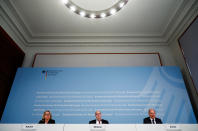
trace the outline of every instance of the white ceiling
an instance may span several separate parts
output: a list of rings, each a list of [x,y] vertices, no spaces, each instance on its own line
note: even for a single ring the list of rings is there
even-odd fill
[[[156,44],[165,45],[178,27],[180,23],[190,11],[197,7],[197,0],[129,0],[124,8],[114,15],[103,19],[94,19],[84,18],[70,11],[62,2],[62,0],[2,0],[1,5],[1,9],[3,13],[2,17],[8,17],[19,31],[27,46],[48,46],[80,44],[104,43],[109,44],[107,43],[115,44],[113,43],[141,44],[150,43],[151,45]],[[104,9],[112,6],[112,5],[119,0],[71,0],[75,3],[84,8],[94,10],[92,9],[99,10]]]

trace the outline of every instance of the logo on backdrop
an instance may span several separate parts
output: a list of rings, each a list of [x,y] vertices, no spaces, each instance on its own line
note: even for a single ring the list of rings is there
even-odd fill
[[[48,79],[47,78],[47,71],[45,70],[43,70],[42,73],[43,74],[45,75],[44,80]]]
[[[47,77],[50,76],[56,76],[61,72],[63,71],[61,70],[42,70],[42,74],[44,75],[44,80],[47,80]]]

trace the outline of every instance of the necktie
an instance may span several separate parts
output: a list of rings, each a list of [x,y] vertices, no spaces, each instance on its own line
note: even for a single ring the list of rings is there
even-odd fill
[[[101,124],[100,120],[99,123],[100,124]]]
[[[154,122],[154,119],[152,119],[152,124],[156,124]]]

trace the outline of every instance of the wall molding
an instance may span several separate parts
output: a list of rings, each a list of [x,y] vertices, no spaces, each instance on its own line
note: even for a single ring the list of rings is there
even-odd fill
[[[34,67],[37,56],[46,55],[46,56],[49,55],[66,55],[64,56],[71,55],[69,56],[74,55],[156,55],[158,58],[160,66],[163,66],[162,59],[161,61],[160,53],[158,52],[151,52],[137,53],[117,53],[113,52],[115,53],[37,53],[34,55],[34,59],[32,65],[32,67]]]

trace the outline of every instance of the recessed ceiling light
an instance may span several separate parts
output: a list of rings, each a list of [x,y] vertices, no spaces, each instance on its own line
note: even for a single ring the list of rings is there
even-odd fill
[[[91,14],[90,17],[91,18],[95,18],[97,16],[95,14]]]
[[[68,3],[68,0],[62,0],[63,3],[66,4]]]
[[[106,17],[106,14],[105,13],[101,13],[100,16],[102,18]]]
[[[116,13],[116,9],[111,9],[110,12],[112,15]]]
[[[86,14],[84,11],[81,11],[80,14],[83,18]]]
[[[113,15],[119,11],[122,7],[126,5],[126,3],[130,0],[119,0],[109,8],[102,10],[97,11],[85,9],[79,6],[72,1],[74,0],[62,0],[65,6],[69,8],[70,10],[83,17],[92,18],[103,18]]]
[[[121,8],[124,6],[124,2],[121,2],[119,5],[120,9]]]
[[[71,11],[76,11],[76,7],[74,6],[70,6]]]

